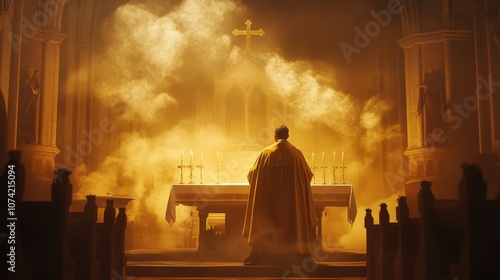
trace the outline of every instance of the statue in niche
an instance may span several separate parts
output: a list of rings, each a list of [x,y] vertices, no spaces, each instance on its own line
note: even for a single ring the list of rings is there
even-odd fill
[[[443,143],[438,138],[442,136],[444,128],[443,117],[445,99],[444,101],[444,93],[441,76],[439,71],[435,71],[432,66],[428,66],[425,73],[423,83],[417,86],[420,88],[418,106],[418,116],[423,115],[424,138],[427,145],[428,139],[433,140],[434,145]]]
[[[21,82],[20,88],[19,103],[18,138],[18,143],[23,144],[35,144],[36,138],[37,125],[38,101],[42,85],[36,76],[39,70],[29,67],[24,78]]]

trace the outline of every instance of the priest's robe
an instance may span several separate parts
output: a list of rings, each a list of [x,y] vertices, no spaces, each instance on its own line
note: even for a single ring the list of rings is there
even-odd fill
[[[263,250],[273,253],[297,253],[305,254],[309,252],[309,244],[316,239],[315,229],[317,224],[317,218],[313,202],[310,184],[313,175],[301,151],[285,140],[279,140],[263,150],[248,174],[248,178],[250,185],[249,199],[247,205],[243,230],[243,236],[248,238],[248,245],[255,249]]]

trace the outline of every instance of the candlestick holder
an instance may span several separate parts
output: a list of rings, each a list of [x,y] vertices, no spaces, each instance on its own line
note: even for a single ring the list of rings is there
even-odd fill
[[[184,184],[183,179],[183,169],[187,166],[180,164],[182,165],[179,165],[176,167],[180,169],[180,184]]]
[[[200,165],[195,165],[197,166],[195,167],[200,169],[200,184],[203,184],[203,169],[205,166],[200,163]]]

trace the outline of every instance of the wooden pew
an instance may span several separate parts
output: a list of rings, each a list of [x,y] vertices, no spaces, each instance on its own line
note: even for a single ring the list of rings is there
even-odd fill
[[[87,196],[87,202],[83,212],[69,212],[72,187],[68,178],[70,171],[65,171],[61,181],[59,176],[54,181],[52,188],[52,202],[21,202],[19,208],[19,240],[22,257],[18,268],[24,271],[17,275],[19,279],[88,280],[109,279],[125,279],[125,233],[127,222],[125,208],[120,208],[118,216],[113,205],[113,200],[108,200],[108,205],[105,210],[104,223],[97,223],[97,208],[95,196]]]
[[[486,185],[482,177],[481,171],[474,165],[463,165],[463,176],[459,186],[460,199],[456,200],[437,200],[432,193],[431,182],[423,181],[418,196],[420,219],[409,219],[409,212],[405,197],[399,197],[397,209],[397,224],[390,223],[385,204],[381,205],[379,225],[374,225],[370,209],[366,210],[365,222],[367,246],[367,279],[477,279],[500,279],[500,205],[500,198],[493,200],[486,200]]]
[[[414,265],[420,240],[420,223],[418,219],[409,219],[409,211],[406,199],[403,195],[398,198],[398,205],[396,208],[396,216],[398,228],[397,230],[398,238],[398,243],[396,255],[394,261],[393,280],[415,280],[415,267]]]

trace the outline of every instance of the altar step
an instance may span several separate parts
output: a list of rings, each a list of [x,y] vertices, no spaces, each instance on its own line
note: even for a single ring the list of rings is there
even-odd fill
[[[144,263],[129,262],[127,269],[127,277],[173,277],[181,278],[206,277],[250,277],[297,278],[306,278],[359,277],[366,277],[366,264],[363,262],[353,262],[331,263],[324,262],[318,263],[316,267],[312,266],[296,266],[284,267],[259,265],[251,266],[245,266],[240,262],[235,263],[225,262],[205,262],[201,263],[187,262],[171,262],[152,261]]]
[[[322,256],[328,256],[328,260],[317,262],[317,266],[313,266],[309,263],[279,267],[262,265],[243,266],[242,261],[226,260],[222,257],[201,255],[189,250],[173,252],[169,251],[135,251],[127,251],[127,278],[137,280],[184,279],[229,279],[233,280],[240,279],[273,279],[296,278],[354,280],[366,279],[366,265],[364,253],[344,252],[331,253]]]
[[[209,253],[201,254],[194,248],[181,248],[179,249],[142,249],[126,250],[126,257],[128,261],[136,262],[155,261],[193,261],[198,262],[207,260],[223,262],[234,262],[243,261],[251,251],[249,250],[243,252],[238,250],[231,254],[227,250],[222,253]],[[317,253],[323,262],[366,262],[366,253],[363,251],[355,251],[338,248],[331,250],[326,250],[320,253]]]

